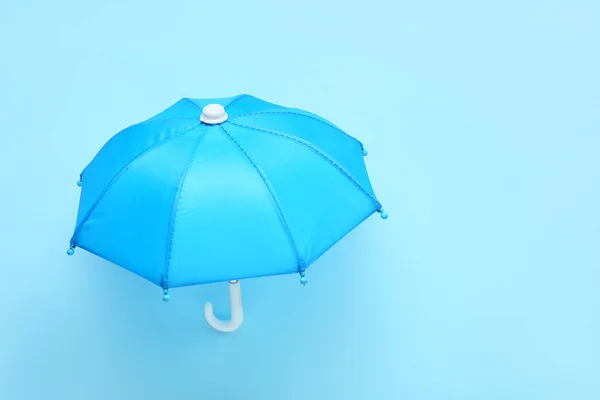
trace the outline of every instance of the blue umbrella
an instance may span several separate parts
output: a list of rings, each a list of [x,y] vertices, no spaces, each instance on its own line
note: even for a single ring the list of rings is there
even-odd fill
[[[240,326],[243,317],[239,279],[298,272],[301,284],[306,284],[305,270],[326,251],[372,214],[378,211],[382,219],[388,218],[375,195],[363,159],[367,153],[361,143],[324,118],[303,110],[281,106],[246,94],[227,98],[197,99],[184,98],[149,119],[129,127],[114,135],[100,150],[82,172],[78,184],[81,188],[76,224],[67,254],[71,255],[79,247],[124,268],[161,287],[164,301],[170,300],[169,288],[228,281],[231,301],[231,319],[227,321],[216,320],[210,302],[205,305],[206,319],[211,326],[222,331],[232,331]]]

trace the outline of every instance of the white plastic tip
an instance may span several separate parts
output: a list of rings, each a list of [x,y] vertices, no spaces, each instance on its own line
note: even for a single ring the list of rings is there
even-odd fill
[[[201,114],[200,121],[208,125],[220,124],[228,119],[228,115],[225,111],[224,107],[219,104],[207,104],[203,109],[202,116]]]

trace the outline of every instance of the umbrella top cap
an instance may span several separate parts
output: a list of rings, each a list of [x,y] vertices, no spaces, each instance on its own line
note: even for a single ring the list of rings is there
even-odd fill
[[[212,125],[217,124],[223,123],[228,119],[228,115],[225,110],[223,106],[219,104],[208,104],[203,108],[202,113],[200,117],[200,121],[206,124]]]

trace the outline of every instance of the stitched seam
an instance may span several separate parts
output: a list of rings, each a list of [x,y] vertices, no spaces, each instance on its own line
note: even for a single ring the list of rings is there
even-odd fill
[[[328,155],[315,146],[311,143],[300,138],[275,131],[243,125],[232,122],[229,122],[236,126],[272,134],[291,140],[307,147],[334,166],[334,167],[348,179],[364,194],[372,200],[379,210],[381,205],[376,198],[375,198],[363,188],[361,184],[348,172]]]
[[[99,153],[103,151],[116,137],[129,130],[138,127],[156,122],[161,122],[178,120],[191,119],[196,119],[191,117],[175,117],[171,118],[148,119],[144,121],[131,125],[124,129],[118,132],[114,135],[102,146],[98,152]]]
[[[242,147],[227,131],[221,124],[220,126],[225,134],[241,152],[254,168],[261,178],[269,193],[275,207],[275,210],[293,247],[298,263],[298,271],[301,272],[305,269],[305,262],[302,258],[296,243],[292,234],[281,204],[269,180],[260,167],[256,164]]]
[[[184,98],[185,101],[191,104],[196,107],[196,108],[201,110],[202,108],[197,104],[195,102],[188,98]]]
[[[237,96],[226,105],[222,107],[226,108],[230,106],[237,101],[245,97],[249,97],[248,96],[247,94],[242,94]],[[201,107],[192,100],[189,98],[184,98],[184,100],[192,104],[197,108],[201,110],[202,110],[202,107]]]
[[[276,114],[289,115],[294,115],[303,117],[311,119],[326,125],[331,128],[356,141],[362,144],[359,140],[351,136],[338,127],[334,125],[330,122],[314,117],[314,116],[291,111],[261,111],[257,112],[253,112],[242,114],[238,114],[231,117],[238,117],[256,115]]]
[[[274,110],[279,110],[286,109],[286,107],[275,104],[272,104],[273,107],[268,108],[262,111],[258,111],[246,112],[239,114],[230,114],[229,116],[232,118],[236,117],[240,117],[254,115],[266,114],[275,113],[287,113],[287,111],[283,111],[279,112]]]
[[[102,191],[77,226],[71,240],[71,244],[75,245],[77,235],[82,226],[83,226],[105,194],[110,188],[123,174],[130,166],[134,162],[141,157],[165,143],[179,136],[190,132],[197,128],[200,124],[197,125],[188,130],[176,133],[158,142],[146,149],[136,155],[132,160],[125,164],[123,168],[116,174]]]
[[[181,191],[186,178],[191,167],[196,157],[199,146],[206,135],[207,127],[204,130],[204,134],[199,134],[195,144],[191,152],[183,173],[180,179],[174,199],[172,211],[169,226],[167,240],[167,244],[163,269],[163,277],[161,277],[161,284],[164,290],[168,288],[170,264],[171,260],[175,221],[178,210],[181,197]]]
[[[223,107],[225,108],[229,107],[239,100],[243,98],[249,97],[250,96],[246,94],[242,94],[240,95],[239,95],[226,105]]]
[[[154,117],[133,125],[130,127],[134,127],[147,124],[150,123],[157,122],[161,122],[177,120],[192,119],[196,119],[196,117],[185,117],[181,116],[183,117],[179,117],[159,118],[154,118]]]

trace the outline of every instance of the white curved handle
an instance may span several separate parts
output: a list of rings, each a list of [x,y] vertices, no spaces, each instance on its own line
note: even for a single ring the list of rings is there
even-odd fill
[[[229,289],[231,313],[231,319],[228,321],[223,321],[216,318],[213,313],[213,308],[211,303],[205,303],[205,317],[209,325],[213,327],[213,328],[222,332],[231,332],[237,329],[242,324],[243,318],[243,311],[241,297],[241,290],[239,280],[229,281]]]

